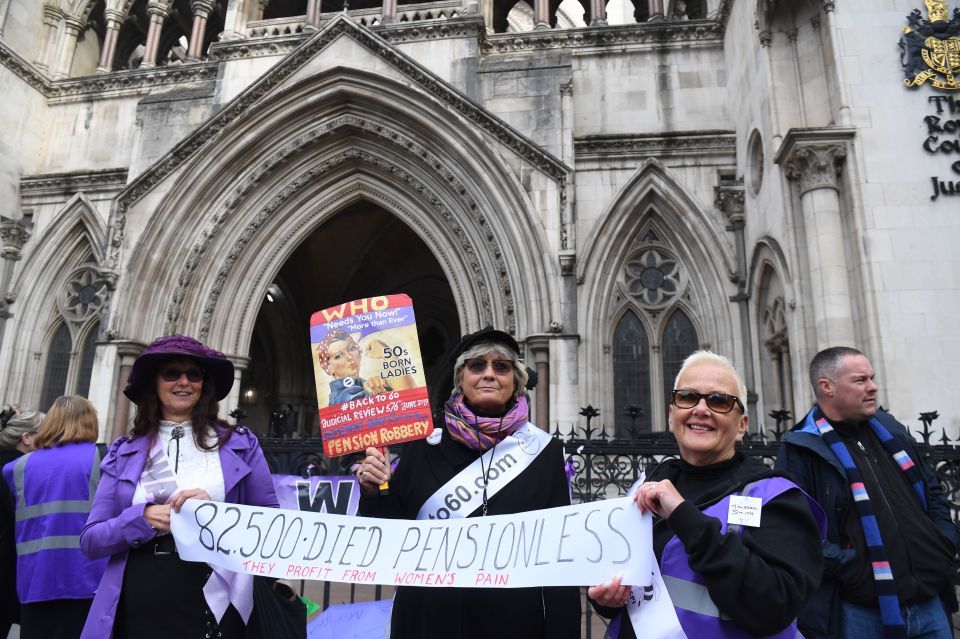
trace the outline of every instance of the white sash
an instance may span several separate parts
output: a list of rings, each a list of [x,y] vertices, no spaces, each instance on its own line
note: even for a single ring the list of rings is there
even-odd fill
[[[687,639],[680,623],[670,596],[651,548],[650,548],[652,572],[651,585],[646,587],[632,587],[629,599],[626,605],[629,621],[632,625],[637,637],[643,636],[649,639]],[[645,481],[645,472],[629,489],[628,496],[632,499],[638,489]]]
[[[549,434],[529,422],[514,433],[506,437],[442,486],[423,504],[417,515],[417,520],[436,519],[465,518],[481,507],[483,501],[484,469],[488,470],[487,499],[491,498],[530,465],[547,446],[551,439]],[[495,452],[496,460],[492,459]]]
[[[629,620],[633,627],[636,635],[654,639],[688,639],[680,623],[668,591],[663,579],[656,561],[652,561],[652,582],[650,587],[632,587],[629,600],[626,605],[628,610]]]

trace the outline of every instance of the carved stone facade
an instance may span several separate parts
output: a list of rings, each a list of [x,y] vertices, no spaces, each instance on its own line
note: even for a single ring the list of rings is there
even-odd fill
[[[155,0],[0,1],[0,116],[7,125],[0,132],[0,400],[38,406],[59,392],[86,392],[100,409],[104,440],[124,431],[131,410],[120,392],[137,351],[160,333],[191,333],[234,358],[238,379],[222,410],[243,408],[260,431],[277,411],[293,411],[297,428],[309,432],[316,421],[305,319],[322,305],[385,292],[413,292],[430,380],[443,386],[445,352],[461,334],[491,323],[515,334],[541,379],[532,404],[541,426],[569,431],[583,405],[599,406],[606,430],[664,430],[669,385],[686,348],[710,348],[731,357],[746,378],[752,428],[763,427],[771,410],[803,411],[811,399],[803,369],[812,355],[827,344],[855,345],[867,352],[877,369],[883,404],[908,421],[920,411],[938,410],[949,433],[960,434],[960,402],[938,370],[960,364],[958,259],[960,224],[949,195],[929,199],[930,176],[950,169],[919,146],[914,131],[929,111],[928,90],[903,89],[895,47],[876,47],[877,38],[900,29],[887,13],[865,26],[844,3],[711,0],[671,3],[531,2],[505,18],[492,0],[448,0],[416,4],[361,0],[347,12],[326,13],[312,0],[305,15],[281,15],[285,4],[266,0],[195,0],[171,23],[171,2]],[[870,68],[870,90],[850,70]]]

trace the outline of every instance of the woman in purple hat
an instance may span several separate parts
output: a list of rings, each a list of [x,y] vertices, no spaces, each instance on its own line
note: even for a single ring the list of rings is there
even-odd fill
[[[233,427],[218,418],[219,401],[226,397],[234,382],[234,365],[222,354],[189,337],[177,335],[156,339],[134,362],[124,394],[138,406],[132,432],[113,443],[102,465],[101,478],[88,521],[80,537],[81,548],[90,558],[110,557],[84,628],[81,639],[199,637],[226,639],[243,637],[253,606],[252,577],[180,560],[170,529],[170,514],[190,498],[272,507],[278,506],[272,478],[255,435],[243,427]]]

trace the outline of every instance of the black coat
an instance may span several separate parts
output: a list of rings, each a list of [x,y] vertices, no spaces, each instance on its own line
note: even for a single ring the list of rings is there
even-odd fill
[[[579,589],[574,587],[514,588],[507,589],[398,587],[395,597],[391,625],[391,639],[458,639],[568,639],[580,637],[581,610]],[[451,478],[475,460],[481,454],[456,442],[445,431],[438,445],[430,445],[424,439],[407,444],[395,473],[391,479],[389,496],[363,495],[358,508],[361,516],[414,519],[425,501]],[[561,442],[552,439],[545,450],[517,477],[488,501],[488,515],[499,515],[569,505],[570,497]],[[472,516],[481,516],[479,510]]]
[[[764,506],[760,528],[744,527],[741,534],[721,534],[719,520],[701,511],[726,496],[737,493],[750,483],[782,474],[774,472],[761,463],[738,452],[733,459],[706,467],[694,467],[676,459],[666,461],[651,472],[646,481],[671,480],[685,499],[666,520],[656,517],[653,529],[655,554],[659,563],[665,545],[675,536],[679,538],[687,554],[690,568],[701,576],[715,605],[746,632],[754,636],[767,636],[781,631],[796,618],[797,612],[819,583],[822,566],[820,552],[820,531],[806,498],[800,490],[792,489],[777,496]],[[617,639],[633,639],[637,636],[630,622],[624,618]],[[594,604],[595,609],[603,616],[610,618],[622,613],[623,608],[606,608]],[[690,486],[697,486],[697,494],[689,494]],[[687,481],[696,475],[696,484]]]
[[[19,623],[20,615],[20,605],[16,590],[16,549],[14,532],[15,514],[13,498],[5,481],[0,477],[0,637],[5,637],[4,628],[9,629],[10,624]],[[1,450],[0,455],[0,470],[5,465],[21,456],[20,452],[16,450]]]
[[[805,429],[805,418],[791,429],[785,436],[777,457],[776,468],[787,472],[793,480],[821,505],[827,517],[827,533],[823,547],[824,569],[822,581],[817,591],[802,609],[798,618],[801,632],[810,639],[840,638],[840,615],[839,576],[855,559],[855,550],[841,547],[841,538],[848,515],[857,517],[845,471],[822,438]],[[951,542],[955,549],[960,549],[960,528],[950,519],[950,510],[936,475],[917,453],[915,443],[904,426],[888,413],[878,411],[876,417],[894,437],[920,470],[923,477],[928,516],[943,536]],[[957,601],[952,587],[941,592],[941,599],[948,610],[957,611]]]

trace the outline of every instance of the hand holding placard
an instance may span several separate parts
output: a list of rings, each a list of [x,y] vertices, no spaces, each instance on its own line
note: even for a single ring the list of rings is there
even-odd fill
[[[389,486],[389,480],[391,473],[388,447],[378,448],[371,447],[366,450],[366,455],[357,472],[357,479],[362,489],[369,493],[373,493],[379,488],[382,492],[384,486]]]

